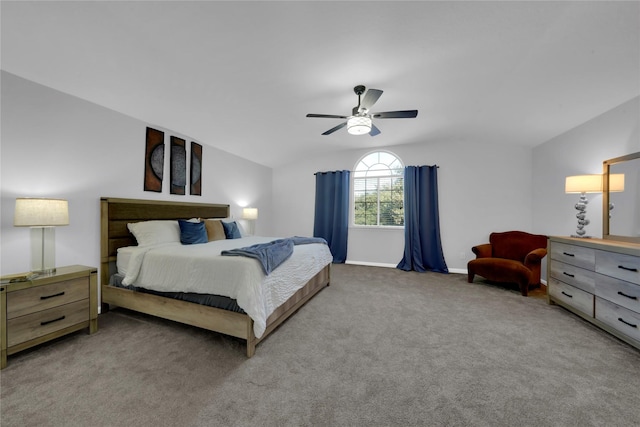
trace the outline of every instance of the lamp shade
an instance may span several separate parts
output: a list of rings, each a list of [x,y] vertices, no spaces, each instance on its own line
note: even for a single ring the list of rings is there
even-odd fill
[[[591,175],[586,175],[570,176],[566,177],[565,186],[565,193],[593,193],[602,192],[602,174],[593,174]]]
[[[258,209],[256,208],[243,208],[242,217],[243,219],[252,220],[256,220],[258,217]]]
[[[363,116],[354,116],[349,118],[347,122],[347,130],[349,134],[358,135],[367,134],[371,131],[372,123],[371,118]]]
[[[16,201],[14,219],[14,226],[19,227],[36,227],[59,226],[69,225],[68,201],[61,199],[35,198],[17,198]]]

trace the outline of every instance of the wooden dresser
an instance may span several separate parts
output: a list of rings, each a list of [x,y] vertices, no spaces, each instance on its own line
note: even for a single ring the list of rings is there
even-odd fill
[[[7,361],[7,356],[69,333],[86,328],[92,333],[97,332],[97,268],[76,265],[75,266],[59,267],[54,274],[38,277],[31,280],[0,284],[0,368],[5,368]]]
[[[547,286],[549,302],[560,305],[635,347],[640,349],[640,245],[592,238],[549,237]]]

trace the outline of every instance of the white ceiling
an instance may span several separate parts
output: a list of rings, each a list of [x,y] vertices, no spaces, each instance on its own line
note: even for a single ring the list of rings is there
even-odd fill
[[[276,168],[300,157],[347,149],[440,141],[487,142],[536,146],[640,94],[640,1],[612,2],[486,2],[189,2],[179,1],[147,2],[17,2],[1,1],[1,67],[8,72],[116,110],[156,126],[166,128],[264,165]],[[353,87],[359,84],[385,91],[373,111],[419,109],[418,118],[375,120],[382,133],[376,137],[348,135],[345,128],[327,137],[320,133],[342,122],[337,119],[306,119],[306,113],[348,115],[357,102]]]

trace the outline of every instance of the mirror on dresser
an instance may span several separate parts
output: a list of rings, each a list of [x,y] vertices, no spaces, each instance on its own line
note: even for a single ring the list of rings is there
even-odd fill
[[[640,152],[627,155],[604,161],[603,166],[603,239],[636,243],[640,243]],[[619,186],[614,180],[614,175],[619,176],[624,174],[624,190],[620,191]]]

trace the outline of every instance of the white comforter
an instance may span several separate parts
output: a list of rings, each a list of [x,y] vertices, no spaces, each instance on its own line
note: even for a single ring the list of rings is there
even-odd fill
[[[221,295],[235,299],[240,307],[254,320],[254,335],[260,339],[266,328],[266,318],[333,259],[331,253],[326,244],[295,245],[293,255],[269,275],[265,275],[258,261],[251,258],[235,256],[220,256],[221,251],[269,242],[276,238],[251,236],[239,239],[229,239],[210,242],[206,244],[184,245],[177,243],[170,243],[147,247],[128,247],[121,250],[129,256],[124,284],[162,292],[186,292]]]

